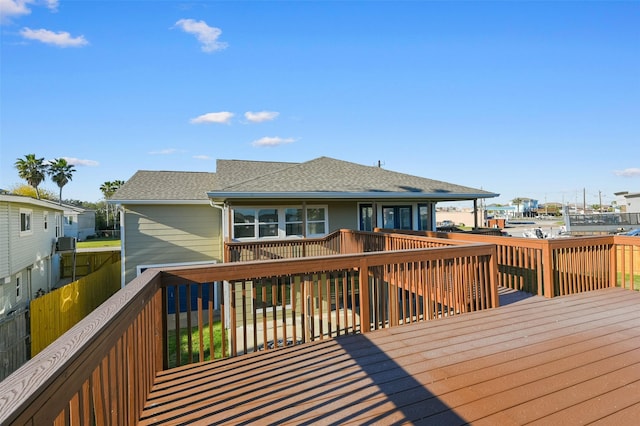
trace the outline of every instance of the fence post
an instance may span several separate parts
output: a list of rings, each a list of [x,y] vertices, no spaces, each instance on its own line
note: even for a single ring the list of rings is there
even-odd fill
[[[361,333],[365,333],[371,331],[370,305],[369,284],[369,276],[367,260],[363,257],[360,261],[359,270],[359,291],[360,313],[360,329]]]

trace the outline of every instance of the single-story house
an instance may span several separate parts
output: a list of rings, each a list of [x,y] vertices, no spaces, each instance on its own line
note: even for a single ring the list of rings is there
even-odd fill
[[[40,292],[48,292],[58,282],[60,275],[59,256],[56,252],[56,242],[63,234],[62,224],[64,208],[53,202],[10,194],[0,194],[0,318],[17,309],[28,306],[30,300]]]
[[[121,229],[122,283],[127,283],[148,266],[223,262],[224,242],[235,241],[253,241],[320,237],[340,229],[371,230],[376,227],[418,230],[435,230],[435,207],[437,202],[475,200],[499,196],[491,192],[326,157],[321,157],[301,163],[230,160],[217,160],[215,172],[161,171],[138,171],[119,188],[109,202],[119,205]]]

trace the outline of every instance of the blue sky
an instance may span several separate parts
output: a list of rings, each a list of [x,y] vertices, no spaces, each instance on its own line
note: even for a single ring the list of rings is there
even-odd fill
[[[588,204],[613,202],[617,191],[640,192],[640,2],[580,1],[546,2],[342,1],[49,1],[0,0],[1,19],[0,90],[0,189],[22,184],[13,163],[31,152],[46,159],[66,157],[77,170],[62,197],[98,202],[102,182],[128,179],[138,170],[177,170],[214,171],[216,158],[303,162],[323,155],[372,166],[379,162],[391,170],[488,190],[502,195],[492,201],[506,203],[517,197],[581,203],[584,189]],[[48,180],[43,186],[57,194],[57,186]]]

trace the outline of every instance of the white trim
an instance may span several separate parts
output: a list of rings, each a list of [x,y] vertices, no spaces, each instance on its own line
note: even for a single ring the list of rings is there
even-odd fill
[[[329,209],[328,205],[320,204],[296,205],[254,205],[230,206],[231,214],[231,222],[229,227],[232,241],[254,241],[277,240],[308,238],[317,238],[328,234],[329,226]],[[273,223],[278,225],[278,236],[259,237],[259,226],[260,224],[258,214],[260,209],[272,209],[277,211],[278,221]],[[245,223],[245,225],[254,225],[254,237],[235,237],[235,210],[253,210],[255,213],[255,220],[251,223]],[[303,226],[304,235],[286,235],[286,209],[302,209],[304,217],[302,222]],[[323,209],[325,216],[324,221],[311,221],[314,223],[324,222],[325,226],[325,232],[320,234],[308,234],[308,230],[309,220],[307,214],[310,209]],[[240,221],[237,225],[244,225]]]

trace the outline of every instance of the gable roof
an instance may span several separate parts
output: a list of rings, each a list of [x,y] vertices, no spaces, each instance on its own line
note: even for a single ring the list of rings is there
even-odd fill
[[[278,163],[263,174],[252,173],[243,169],[246,164],[242,162],[236,163],[234,168],[226,168],[218,172],[219,182],[227,184],[209,192],[208,196],[217,201],[250,197],[271,198],[394,198],[453,200],[483,198],[490,198],[499,195],[487,191],[391,171],[373,166],[366,166],[327,157],[321,157],[304,163]],[[236,173],[236,179],[226,179],[222,173]]]
[[[184,203],[208,203],[207,190],[217,187],[216,173],[206,172],[158,171],[141,170],[137,172],[117,190],[111,198],[110,203],[131,202],[169,202],[177,204]]]

